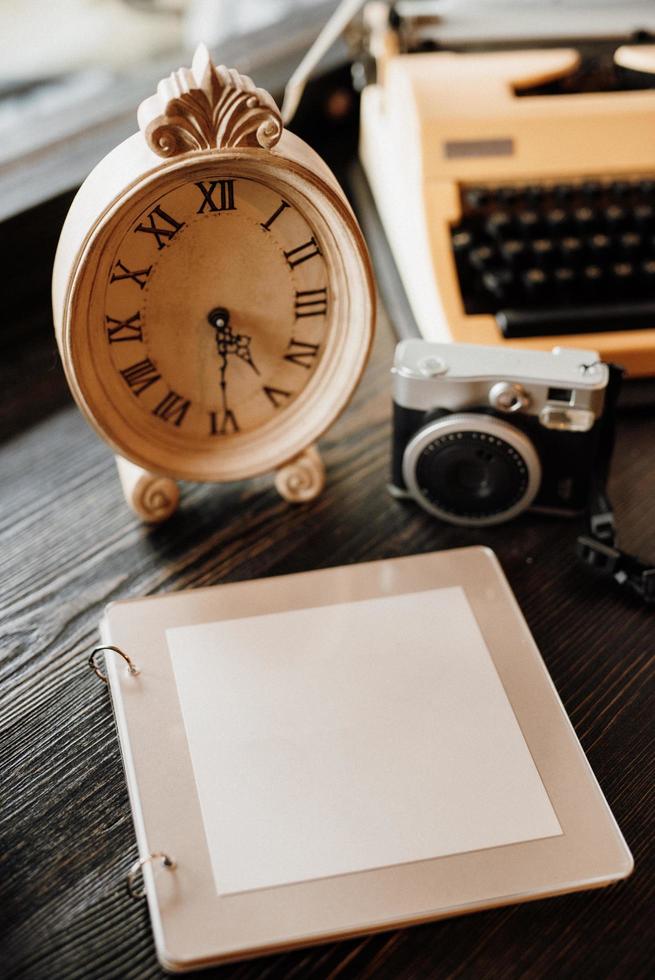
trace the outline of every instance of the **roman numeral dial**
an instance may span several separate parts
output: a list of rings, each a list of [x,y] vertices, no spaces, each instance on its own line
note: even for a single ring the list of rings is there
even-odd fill
[[[152,361],[148,358],[144,358],[143,360],[136,362],[128,367],[121,370],[121,375],[136,396],[140,395],[152,385],[159,381],[161,377]]]
[[[292,392],[290,391],[266,385],[264,385],[262,390],[274,408],[281,408],[292,396]]]
[[[221,436],[238,433],[240,430],[234,411],[229,408],[221,411],[209,411],[210,433],[213,437],[219,435]]]
[[[205,160],[187,179],[176,172],[166,192],[145,201],[109,254],[102,284],[105,298],[102,321],[94,328],[110,364],[110,377],[124,421],[141,429],[145,441],[218,455],[266,425],[273,435],[283,419],[302,418],[302,400],[321,371],[322,359],[330,347],[330,333],[340,300],[327,257],[329,249],[318,221],[310,217],[307,202],[291,187],[288,195],[251,177],[241,177],[222,162],[215,172]]]
[[[128,269],[119,259],[115,264],[115,266],[111,276],[110,283],[118,282],[126,280],[131,280],[142,290],[146,286],[148,277],[153,267],[152,265],[142,269],[132,270]]]
[[[146,235],[152,235],[156,241],[158,251],[163,249],[175,236],[184,226],[184,221],[178,221],[163,209],[159,204],[148,214],[146,223],[139,223],[134,232]]]
[[[296,291],[295,300],[295,315],[296,319],[315,316],[325,316],[327,312],[328,301],[327,298],[327,289],[324,287],[318,289],[302,290]]]
[[[143,340],[142,331],[142,325],[139,312],[138,311],[131,316],[121,319],[106,315],[107,336],[109,344],[114,344],[130,342],[140,342]]]
[[[272,225],[283,213],[290,206],[286,201],[282,200],[280,204],[274,212],[269,217],[266,221],[260,223],[261,228],[266,231],[270,231]]]
[[[290,268],[294,269],[298,266],[321,254],[319,247],[313,235],[309,240],[283,253]]]
[[[314,343],[292,337],[289,343],[287,351],[284,355],[284,360],[293,364],[306,370],[310,370],[314,361],[317,358],[320,347],[319,343]]]
[[[151,413],[166,422],[171,422],[174,426],[178,427],[182,424],[191,404],[190,399],[185,399],[174,391],[169,390],[165,396],[161,399]]]
[[[234,185],[234,180],[228,179],[224,180],[215,180],[207,182],[199,182],[196,184],[202,195],[202,200],[197,212],[199,214],[203,214],[207,210],[211,212],[217,212],[235,210]]]

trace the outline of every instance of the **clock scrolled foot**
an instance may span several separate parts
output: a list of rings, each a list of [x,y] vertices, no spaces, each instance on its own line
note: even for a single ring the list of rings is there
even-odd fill
[[[180,490],[175,480],[146,470],[116,454],[115,459],[122,488],[127,504],[140,519],[148,523],[160,523],[168,519],[177,509],[180,497]]]
[[[322,491],[325,485],[325,467],[319,452],[313,444],[276,471],[275,486],[281,496],[290,503],[304,503],[314,500]]]

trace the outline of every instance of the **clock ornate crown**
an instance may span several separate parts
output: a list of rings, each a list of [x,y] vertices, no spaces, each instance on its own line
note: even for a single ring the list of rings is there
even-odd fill
[[[188,151],[240,147],[259,147],[270,149],[279,142],[283,129],[280,113],[273,99],[265,90],[256,87],[250,78],[226,67],[214,65],[205,46],[201,44],[196,51],[191,69],[181,68],[159,83],[157,93],[144,101],[137,112],[139,125],[150,148],[161,157],[169,158]]]
[[[160,521],[176,510],[179,479],[226,483],[275,470],[277,491],[292,503],[310,500],[324,487],[324,468],[315,443],[345,407],[365,367],[373,332],[374,293],[368,256],[359,227],[339,185],[321,158],[299,138],[285,130],[274,100],[247,77],[212,62],[206,47],[200,46],[190,67],[173,72],[138,109],[139,132],[116,148],[90,174],[74,200],[61,235],[53,277],[53,304],[56,333],[71,391],[86,418],[114,450],[126,500],[144,520]]]

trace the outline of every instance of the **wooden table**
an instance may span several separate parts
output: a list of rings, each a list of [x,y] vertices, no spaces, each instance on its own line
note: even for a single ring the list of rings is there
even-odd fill
[[[0,855],[0,974],[34,978],[159,978],[146,907],[128,899],[123,878],[137,852],[109,696],[86,666],[104,604],[116,599],[472,544],[486,544],[496,551],[598,778],[636,859],[635,876],[613,888],[518,906],[217,969],[203,976],[251,978],[361,977],[444,978],[644,978],[655,957],[655,914],[653,876],[653,613],[593,577],[571,557],[580,523],[527,514],[510,524],[479,532],[441,525],[415,507],[395,501],[385,491],[390,455],[389,368],[395,341],[383,312],[370,365],[349,409],[321,443],[329,474],[326,493],[313,504],[294,508],[280,500],[268,477],[233,486],[185,486],[181,511],[166,525],[152,530],[139,524],[123,504],[113,458],[68,400],[49,325],[47,257],[70,199],[62,198],[31,219],[33,229],[19,241],[15,224],[3,226],[13,244],[5,262],[6,282],[18,291],[4,327],[4,353],[0,365],[4,417],[0,422],[0,439],[14,434],[0,449],[0,546],[2,649],[0,693],[2,824]],[[655,426],[652,407],[625,409],[620,416],[612,488],[623,545],[655,561]]]

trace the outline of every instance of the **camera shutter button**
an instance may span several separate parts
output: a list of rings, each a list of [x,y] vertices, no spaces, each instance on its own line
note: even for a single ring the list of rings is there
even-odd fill
[[[420,373],[426,377],[438,376],[448,371],[448,365],[443,359],[435,356],[429,356],[421,359],[417,365]]]
[[[529,396],[525,390],[519,384],[507,382],[500,382],[492,386],[489,393],[489,401],[491,405],[501,411],[511,413],[528,407],[530,400]]]

